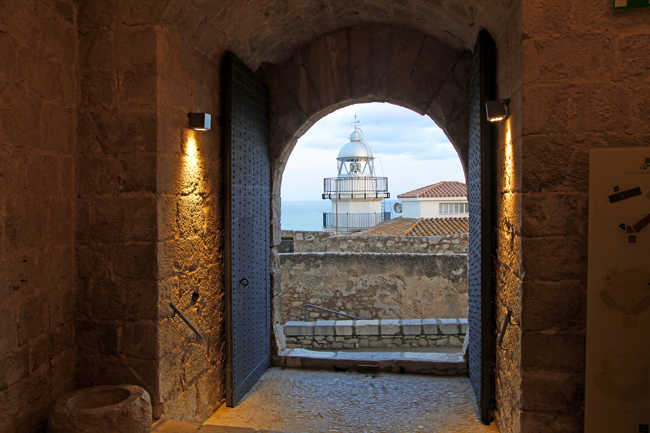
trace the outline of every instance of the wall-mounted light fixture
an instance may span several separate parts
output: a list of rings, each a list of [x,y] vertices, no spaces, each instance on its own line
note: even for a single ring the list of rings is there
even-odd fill
[[[188,113],[188,127],[196,131],[209,131],[211,128],[211,114],[207,113]]]
[[[487,121],[493,123],[497,123],[502,121],[506,119],[509,115],[509,99],[502,99],[500,100],[486,101],[486,109]]]

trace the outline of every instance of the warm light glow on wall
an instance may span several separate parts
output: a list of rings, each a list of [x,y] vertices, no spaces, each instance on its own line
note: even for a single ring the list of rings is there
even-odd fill
[[[515,187],[515,175],[514,158],[512,134],[512,126],[511,117],[506,119],[504,124],[505,128],[504,139],[505,139],[504,146],[504,179],[503,189],[507,192],[512,192]]]
[[[183,189],[182,193],[187,193],[193,190],[196,190],[201,180],[201,159],[195,131],[187,129],[184,134],[182,147],[183,151],[181,173],[181,180]]]
[[[503,164],[498,215],[499,224],[498,235],[498,260],[506,265],[497,267],[500,274],[497,289],[497,295],[503,302],[507,309],[511,309],[514,302],[521,299],[521,239],[520,235],[521,223],[521,213],[520,194],[517,193],[515,152],[513,140],[513,122],[511,116],[499,125],[504,125],[499,137],[503,141],[499,145],[499,150],[503,144],[503,151],[499,153],[500,165]],[[498,353],[512,352],[518,349],[516,341],[519,330],[519,318],[515,315],[510,322],[505,335],[508,336],[499,347]],[[502,327],[506,318],[498,319]],[[506,311],[501,312],[505,315]]]
[[[185,143],[185,154],[187,159],[192,161],[196,161],[197,157],[197,150],[196,139],[195,135],[193,131],[189,131]]]

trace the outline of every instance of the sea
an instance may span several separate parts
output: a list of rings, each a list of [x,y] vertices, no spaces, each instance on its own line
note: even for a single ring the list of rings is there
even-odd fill
[[[312,231],[323,231],[323,212],[331,212],[331,202],[328,200],[312,201],[281,201],[281,226],[282,230]],[[392,209],[393,205],[396,200],[384,200],[383,205],[385,210]],[[393,212],[392,218],[399,216]]]
[[[285,201],[283,200],[281,204],[281,229],[286,230],[313,231],[323,231],[323,212],[327,212],[331,211],[331,203],[329,200],[313,201]]]

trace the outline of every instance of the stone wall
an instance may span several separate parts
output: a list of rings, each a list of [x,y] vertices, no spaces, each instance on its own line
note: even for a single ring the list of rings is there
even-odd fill
[[[200,421],[208,417],[224,399],[224,368],[225,356],[223,292],[224,288],[223,261],[223,200],[219,200],[223,185],[218,95],[219,81],[218,64],[190,47],[173,31],[157,29],[157,93],[158,97],[157,200],[158,223],[157,240],[157,273],[159,293],[158,352],[161,413],[170,418]],[[195,132],[186,129],[188,112],[208,112],[213,114],[213,129],[208,132]],[[202,342],[169,308],[170,301],[188,318],[204,337]]]
[[[507,24],[493,34],[497,42],[497,90],[499,98],[510,98],[510,116],[498,126],[498,136],[496,156],[497,168],[497,220],[496,235],[497,239],[495,304],[497,339],[501,343],[496,346],[495,392],[496,404],[496,422],[501,432],[520,433],[521,381],[521,310],[522,282],[525,274],[522,264],[521,233],[521,205],[518,186],[521,175],[520,159],[521,155],[522,106],[521,55],[521,10],[518,2],[508,17]],[[535,110],[538,106],[534,103],[528,110]],[[538,6],[543,8],[543,2],[539,1]],[[542,428],[533,431],[547,431]]]
[[[77,8],[74,0],[0,1],[0,433],[44,431],[48,410],[55,398],[73,388],[76,357],[74,319],[75,303],[78,296],[74,246],[75,219],[75,169],[78,86],[77,51]]]
[[[425,254],[373,253],[294,253],[278,255],[281,266],[281,291],[278,296],[282,311],[278,319],[284,322],[292,320],[303,320],[303,305],[309,303],[350,314],[363,319],[449,317],[464,317],[467,313],[467,256],[462,254],[447,254],[443,255]],[[309,319],[331,318],[331,314],[309,310]]]
[[[590,148],[614,146],[647,146],[650,141],[649,109],[650,33],[648,9],[614,11],[610,1],[576,2],[570,5],[558,0],[522,2],[523,120],[519,192],[522,209],[521,240],[526,277],[523,284],[521,303],[522,346],[521,351],[522,386],[521,415],[522,431],[549,431],[578,432],[583,430],[583,412],[585,389],[585,318],[586,314],[588,191],[588,153]]]
[[[288,245],[287,241],[291,240],[293,251],[286,251],[282,250],[279,252],[380,252],[403,253],[429,253],[433,254],[444,253],[456,253],[467,254],[468,238],[468,233],[448,236],[385,236],[339,235],[327,232],[307,231],[282,231],[283,245]]]
[[[321,320],[313,322],[297,321],[292,321],[285,323],[283,328],[287,348],[300,348],[324,350],[357,349],[402,348],[406,351],[410,349],[433,347],[452,347],[461,348],[467,332],[467,318],[455,319],[451,318],[445,319],[428,318],[430,319],[408,319],[404,320],[394,319],[372,320]]]

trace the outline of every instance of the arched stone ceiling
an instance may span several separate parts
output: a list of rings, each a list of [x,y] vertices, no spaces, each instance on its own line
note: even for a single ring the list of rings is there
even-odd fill
[[[341,107],[352,103],[378,101],[395,103],[427,115],[441,127],[454,146],[465,170],[467,159],[468,104],[467,93],[471,56],[468,50],[452,48],[447,44],[419,31],[392,25],[371,24],[338,30],[320,37],[299,49],[287,60],[279,64],[265,64],[261,71],[269,88],[271,105],[270,152],[273,163],[274,194],[278,194],[285,164],[299,137],[320,118]]]
[[[409,27],[430,35],[456,49],[472,48],[478,31],[483,27],[497,34],[509,10],[520,0],[168,0],[163,7],[156,7],[161,23],[175,29],[200,51],[212,57],[226,49],[235,52],[253,68],[258,68],[263,62],[278,63],[287,59],[295,49],[324,34],[342,28],[371,23],[384,23]]]

